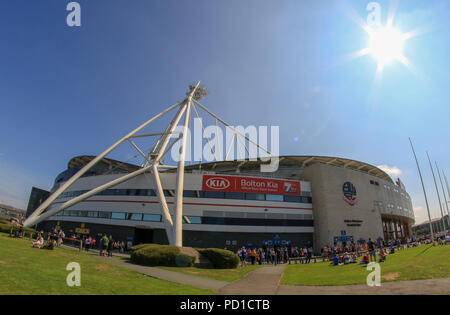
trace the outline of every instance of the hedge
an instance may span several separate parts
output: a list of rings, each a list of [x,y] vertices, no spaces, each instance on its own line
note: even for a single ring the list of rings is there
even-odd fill
[[[179,248],[175,246],[166,245],[150,244],[141,244],[132,247],[131,261],[136,264],[148,266],[181,266],[179,267],[191,266],[194,264],[195,258],[181,253]]]
[[[15,232],[20,230],[20,226],[18,226],[14,225],[14,226],[9,223],[5,223],[1,222],[0,225],[0,232],[7,233],[9,234],[11,230],[11,227],[13,227],[13,231],[15,234]],[[35,232],[33,229],[24,227],[23,230],[29,234],[29,232]]]
[[[181,267],[190,267],[194,266],[195,261],[195,257],[190,256],[182,253],[180,253],[175,256],[175,262],[176,266]]]
[[[219,249],[213,248],[208,248],[206,249],[197,249],[200,253],[206,257],[213,265],[214,268],[219,269],[233,269],[238,267],[240,261],[238,256],[234,253],[228,250]]]

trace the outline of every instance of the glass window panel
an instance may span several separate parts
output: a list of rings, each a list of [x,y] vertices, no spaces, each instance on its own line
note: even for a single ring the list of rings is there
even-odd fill
[[[142,220],[142,213],[128,213],[127,218],[127,220],[131,220],[140,221]]]
[[[235,199],[244,200],[245,198],[245,194],[240,192],[225,192],[225,199]]]
[[[296,202],[300,203],[302,200],[301,196],[295,196],[285,195],[284,197],[284,201],[287,202]]]
[[[127,195],[131,195],[132,196],[136,195],[137,190],[135,189],[127,189]]]
[[[250,193],[246,193],[245,196],[246,196],[246,200],[265,200],[265,196],[264,194]]]
[[[197,197],[196,192],[197,191],[191,190],[185,190],[184,189],[183,194],[184,197],[195,198]]]
[[[182,219],[184,219],[184,222],[191,224],[201,224],[201,217],[195,216],[186,216]]]
[[[145,221],[160,222],[161,222],[161,215],[151,214],[144,214],[143,216],[143,220]]]
[[[92,217],[96,218],[98,216],[98,212],[96,211],[88,211],[88,217]]]
[[[140,189],[139,191],[139,195],[142,196],[152,196],[151,191],[153,190],[147,189]]]
[[[111,219],[117,219],[124,220],[126,217],[126,213],[122,212],[112,212],[111,215]]]
[[[224,199],[225,197],[225,196],[224,192],[210,191],[205,191],[204,198],[215,198]]]
[[[110,219],[111,217],[111,212],[109,212],[99,211],[98,214],[98,218]]]
[[[174,191],[172,190],[164,190],[164,195],[167,197],[174,197],[175,195]]]
[[[282,202],[284,200],[283,195],[278,195],[266,194],[266,200],[269,201],[278,201]]]

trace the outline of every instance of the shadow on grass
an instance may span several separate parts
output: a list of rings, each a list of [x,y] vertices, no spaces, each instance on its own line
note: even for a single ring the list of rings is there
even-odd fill
[[[416,255],[416,257],[417,257],[423,254],[434,246],[431,245],[426,248],[421,252]]]
[[[186,267],[178,266],[175,265],[173,266],[152,265],[144,265],[133,262],[130,257],[122,257],[116,256],[115,258],[125,263],[134,264],[132,265],[147,267],[173,267],[184,268]],[[194,265],[193,267],[194,267],[198,269],[209,270],[215,269],[217,268],[206,267],[208,266],[198,265],[199,266]]]

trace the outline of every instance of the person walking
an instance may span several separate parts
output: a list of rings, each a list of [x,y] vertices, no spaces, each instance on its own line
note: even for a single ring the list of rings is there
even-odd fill
[[[375,242],[372,241],[370,237],[369,240],[367,244],[368,251],[369,253],[370,261],[376,262],[376,246]]]
[[[105,233],[101,240],[101,249],[100,256],[106,256],[107,253],[106,253],[108,246],[109,240]]]
[[[111,234],[108,240],[107,251],[107,253],[108,257],[112,257],[112,253],[114,244],[114,242]]]
[[[313,255],[313,250],[312,246],[309,246],[307,250],[308,252],[308,262],[309,264]]]

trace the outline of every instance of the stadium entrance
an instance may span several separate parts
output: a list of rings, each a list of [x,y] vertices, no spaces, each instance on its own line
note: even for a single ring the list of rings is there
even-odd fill
[[[146,243],[144,244],[152,243],[153,241],[153,231],[151,228],[145,227],[136,227],[134,232],[133,245],[136,245]]]

